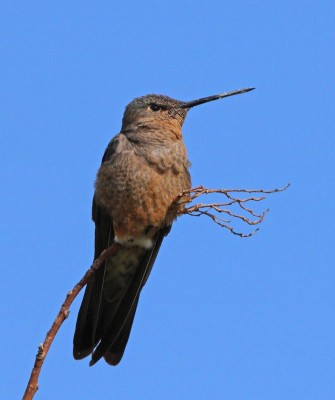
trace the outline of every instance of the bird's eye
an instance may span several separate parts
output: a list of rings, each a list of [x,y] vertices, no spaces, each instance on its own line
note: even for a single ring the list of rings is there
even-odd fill
[[[156,104],[153,103],[152,105],[151,103],[149,107],[151,111],[156,112],[160,110],[162,108]]]

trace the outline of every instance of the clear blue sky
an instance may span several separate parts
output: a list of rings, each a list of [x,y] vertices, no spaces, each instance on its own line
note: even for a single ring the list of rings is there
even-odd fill
[[[119,131],[125,105],[135,97],[156,92],[185,100],[250,86],[258,88],[254,92],[201,106],[189,112],[183,131],[190,158],[193,183],[210,187],[273,188],[292,182],[289,191],[270,197],[264,206],[272,209],[255,237],[241,240],[204,218],[180,218],[163,246],[142,296],[130,340],[122,363],[114,369],[101,362],[89,369],[87,360],[79,362],[72,359],[72,337],[81,296],[76,300],[49,353],[40,377],[40,388],[35,399],[272,399],[335,399],[335,372],[334,157],[335,145],[334,122],[334,30],[335,10],[334,1],[221,1],[126,1],[60,1],[2,2],[0,21],[1,144],[0,149],[1,179],[1,368],[0,399],[18,399],[23,395],[37,349],[67,293],[91,263],[93,252],[93,224],[90,219],[94,178],[107,142]]]

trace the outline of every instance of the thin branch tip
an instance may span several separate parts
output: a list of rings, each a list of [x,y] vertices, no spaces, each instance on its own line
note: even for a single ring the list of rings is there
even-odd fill
[[[185,214],[197,217],[205,215],[218,225],[228,230],[233,234],[244,238],[253,236],[260,228],[248,233],[237,232],[231,224],[235,221],[240,221],[250,226],[262,223],[267,213],[270,211],[268,207],[264,212],[258,213],[251,207],[247,207],[247,203],[257,203],[266,199],[266,195],[285,191],[290,186],[290,182],[286,186],[269,190],[263,189],[210,189],[200,185],[185,191],[178,195],[172,204],[171,209],[177,207],[179,215]],[[201,196],[215,194],[222,195],[226,201],[205,204],[201,203],[194,204],[193,201]],[[218,215],[227,214],[230,219],[224,219]],[[241,212],[234,212],[231,207],[237,208]],[[244,194],[247,197],[237,197]],[[257,194],[262,194],[258,198]],[[184,204],[184,208],[179,207]]]

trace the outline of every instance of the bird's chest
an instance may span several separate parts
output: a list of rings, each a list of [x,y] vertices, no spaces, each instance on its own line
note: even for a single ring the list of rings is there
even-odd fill
[[[161,227],[164,223],[169,207],[177,195],[184,189],[189,187],[189,180],[186,168],[176,161],[167,165],[162,158],[154,154],[148,159],[137,155],[133,152],[117,155],[112,161],[103,164],[98,172],[96,183],[96,199],[109,213],[113,220],[114,228],[123,231],[118,234],[131,231],[136,232],[140,231],[144,232],[151,227]]]

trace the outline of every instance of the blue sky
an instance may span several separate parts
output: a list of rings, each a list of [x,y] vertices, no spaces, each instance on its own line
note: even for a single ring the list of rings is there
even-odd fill
[[[80,278],[91,262],[93,254],[93,224],[90,219],[94,178],[107,142],[119,131],[125,105],[134,98],[149,93],[162,93],[183,101],[250,86],[258,88],[253,92],[200,106],[190,111],[183,129],[190,160],[193,184],[211,187],[270,188],[292,183],[288,192],[271,196],[263,206],[271,209],[258,234],[249,239],[240,239],[221,229],[205,218],[181,217],[164,243],[151,276],[143,292],[128,347],[120,365],[114,369],[101,362],[89,369],[87,360],[79,362],[72,359],[72,339],[80,298],[76,300],[50,351],[41,374],[36,399],[80,398],[165,399],[333,399],[335,395],[335,367],[334,168],[334,27],[335,7],[332,1],[285,1],[278,2],[222,1],[116,2],[62,1],[2,2],[0,19],[1,144],[0,148],[1,180],[1,335],[1,398],[20,398],[24,392],[38,345],[43,339],[67,292]]]

